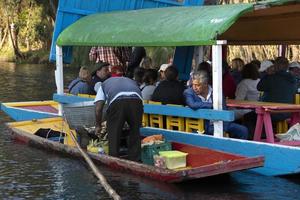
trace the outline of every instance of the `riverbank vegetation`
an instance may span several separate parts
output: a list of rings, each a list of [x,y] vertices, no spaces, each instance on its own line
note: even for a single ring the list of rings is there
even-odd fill
[[[56,13],[58,5],[58,0],[0,0],[0,61],[5,61],[35,63],[48,63],[48,58],[50,50],[53,30],[54,28]],[[274,59],[278,54],[278,46],[232,46],[228,48],[228,62],[237,56],[243,59],[247,62],[254,59],[264,60],[265,59]],[[167,62],[166,58],[168,58],[170,53],[172,53],[172,48],[163,48],[157,49],[151,48],[147,48],[147,53],[153,60],[155,65],[158,65],[163,62]],[[74,56],[73,64],[77,66],[85,64],[90,64],[88,57],[89,48],[80,48],[76,47],[73,52]],[[298,45],[296,46],[289,46],[286,52],[288,59],[292,61],[296,60],[300,60],[300,49]],[[250,0],[206,0],[205,4],[222,4],[248,2],[253,2]],[[206,58],[210,59],[210,51],[208,47],[206,53]]]
[[[22,62],[26,61],[31,62],[47,62],[48,58],[45,61],[45,57],[49,52],[56,13],[58,2],[58,0],[0,0],[0,50],[1,60]]]

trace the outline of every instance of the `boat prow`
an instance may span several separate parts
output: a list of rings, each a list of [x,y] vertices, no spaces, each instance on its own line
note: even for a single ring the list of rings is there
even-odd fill
[[[106,155],[100,154],[89,153],[90,157],[95,161],[111,168],[128,172],[141,176],[165,182],[178,182],[205,177],[221,174],[258,167],[263,166],[264,162],[264,158],[262,156],[254,157],[248,157],[214,150],[204,147],[200,147],[176,142],[172,142],[172,146],[173,150],[177,150],[188,153],[187,158],[187,167],[185,168],[174,170],[166,169],[131,161]],[[13,138],[24,142],[31,145],[59,152],[78,157],[81,157],[79,152],[68,139],[68,135],[70,130],[62,118],[51,118],[49,119],[45,119],[30,121],[7,123],[8,127],[11,129]],[[64,143],[62,143],[43,138],[34,134],[38,130],[42,128],[49,128],[55,131],[63,131],[65,135]]]
[[[52,118],[58,116],[58,103],[54,101],[30,101],[28,102],[17,102],[5,103],[1,103],[1,110],[3,111],[13,119],[17,121],[30,120],[35,119],[48,118]]]

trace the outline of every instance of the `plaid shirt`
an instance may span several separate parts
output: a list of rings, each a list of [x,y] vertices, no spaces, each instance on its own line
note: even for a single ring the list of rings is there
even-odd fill
[[[130,47],[92,47],[89,54],[89,58],[91,61],[95,61],[97,63],[101,61],[102,62],[106,62],[110,64],[112,66],[121,66],[125,67],[127,62],[129,62],[132,52]]]

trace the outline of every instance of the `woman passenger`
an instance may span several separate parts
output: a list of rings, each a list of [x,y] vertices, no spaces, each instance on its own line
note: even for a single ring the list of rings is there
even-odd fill
[[[152,96],[153,93],[156,87],[156,82],[158,75],[156,70],[154,69],[146,69],[144,75],[143,80],[144,84],[145,84],[143,88],[141,88],[142,98],[145,100],[151,100]]]
[[[259,99],[260,92],[257,89],[257,85],[260,80],[259,78],[260,76],[256,66],[254,64],[250,63],[245,65],[241,72],[242,76],[242,80],[241,81],[237,86],[237,88],[235,94],[237,100],[241,100],[258,101]]]
[[[81,67],[79,72],[79,76],[69,84],[68,88],[69,92],[70,93],[74,95],[83,94],[91,94],[93,93],[91,89],[91,75],[89,71],[86,67]]]

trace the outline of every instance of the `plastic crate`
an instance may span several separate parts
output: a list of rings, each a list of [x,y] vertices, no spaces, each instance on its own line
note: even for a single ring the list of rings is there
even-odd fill
[[[189,154],[179,151],[161,151],[160,150],[159,155],[165,158],[166,162],[166,167],[169,169],[174,169],[179,168],[186,167],[186,156]]]
[[[153,156],[155,155],[159,155],[159,152],[162,151],[170,151],[172,149],[171,144],[170,142],[166,142],[159,144],[147,145],[142,148],[141,159],[142,157],[142,162],[145,164],[154,165],[154,161]]]

